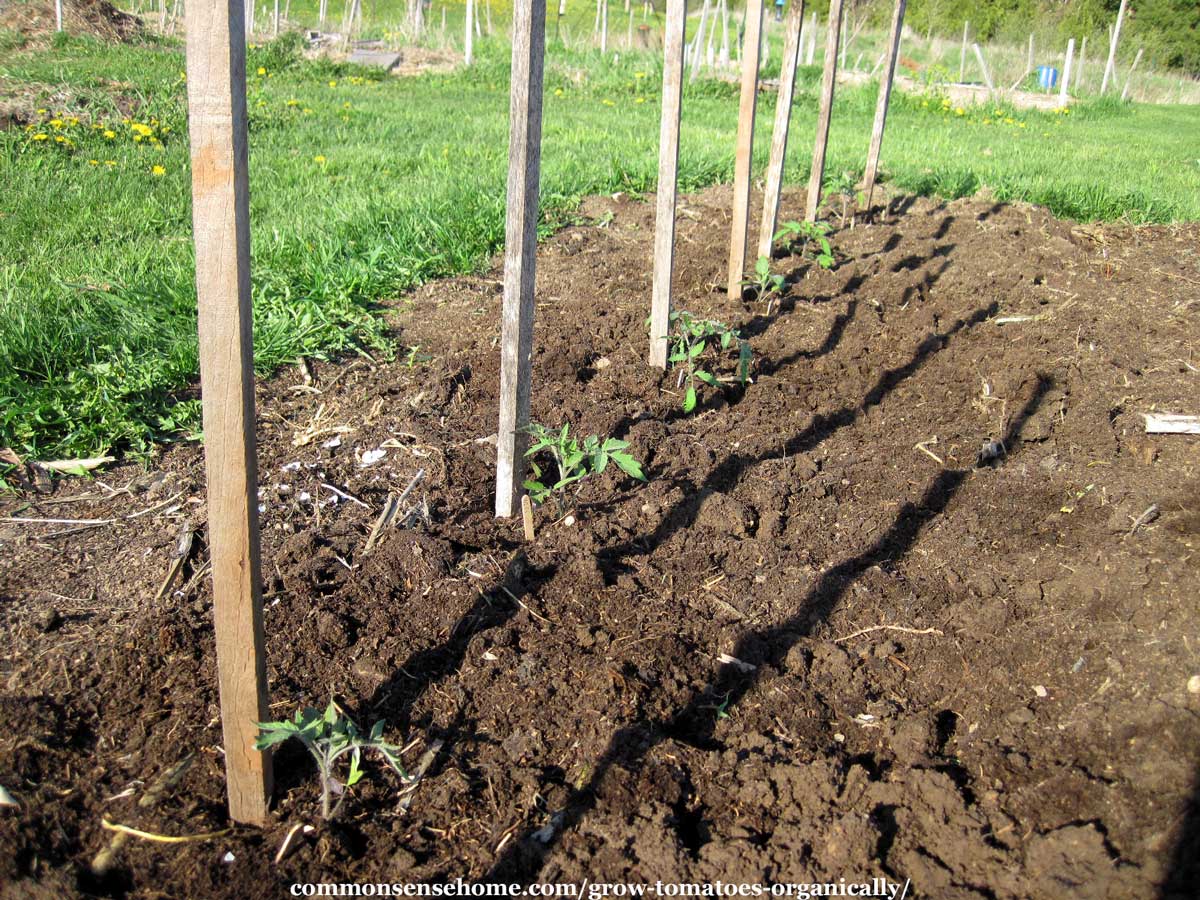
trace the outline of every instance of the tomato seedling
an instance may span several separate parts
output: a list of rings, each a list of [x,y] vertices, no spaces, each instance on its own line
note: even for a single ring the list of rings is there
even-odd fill
[[[560,514],[566,512],[567,488],[591,476],[603,473],[611,461],[629,476],[641,481],[647,480],[639,462],[627,452],[629,444],[622,440],[591,435],[584,438],[582,442],[571,436],[569,423],[562,425],[560,429],[549,429],[537,423],[531,423],[522,430],[533,439],[525,455],[530,461],[533,478],[525,481],[524,486],[534,503],[540,504],[551,497],[555,498]],[[557,470],[557,479],[547,485],[543,468],[534,459],[543,453],[551,457]]]
[[[826,222],[799,222],[791,221],[783,223],[780,229],[774,237],[775,242],[786,238],[789,249],[801,256],[812,259],[820,268],[829,269],[834,265],[835,259],[831,245],[827,236],[831,229]],[[799,241],[799,249],[795,250],[797,241]],[[814,251],[810,249],[814,244],[817,249]]]
[[[719,388],[722,382],[707,366],[707,359],[719,360],[722,355],[736,349],[738,358],[736,379],[742,386],[748,382],[752,353],[749,342],[743,339],[737,331],[718,321],[697,318],[685,310],[671,312],[669,320],[671,330],[667,337],[670,343],[668,364],[679,368],[678,385],[686,387],[682,408],[684,412],[693,412],[697,403],[697,382]]]
[[[359,781],[364,773],[360,766],[363,752],[375,752],[406,781],[410,779],[398,760],[401,748],[382,740],[384,720],[377,721],[367,735],[362,734],[354,722],[331,701],[324,712],[310,706],[296,712],[293,720],[257,723],[260,733],[255,742],[255,749],[264,750],[294,738],[300,741],[316,762],[320,776],[322,817],[328,821],[335,817],[345,799],[347,790]],[[337,760],[350,754],[349,767],[344,783],[334,774]]]

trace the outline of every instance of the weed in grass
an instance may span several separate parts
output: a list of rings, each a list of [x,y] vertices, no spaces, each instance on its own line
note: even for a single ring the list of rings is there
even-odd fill
[[[384,720],[377,721],[367,735],[362,734],[356,724],[331,701],[324,712],[309,706],[297,712],[292,720],[256,723],[261,732],[255,742],[255,749],[265,750],[291,739],[299,740],[315,761],[318,768],[321,790],[321,814],[326,821],[334,819],[347,796],[347,789],[358,783],[364,774],[361,764],[364,753],[376,753],[406,782],[409,778],[399,760],[401,748],[383,740]],[[344,782],[337,776],[337,761],[348,754],[350,760]]]

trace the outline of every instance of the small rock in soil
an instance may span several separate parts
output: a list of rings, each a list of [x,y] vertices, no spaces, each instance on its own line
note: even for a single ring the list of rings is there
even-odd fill
[[[56,630],[62,625],[63,621],[61,614],[55,609],[51,607],[44,610],[39,614],[36,624],[40,631],[47,633]]]

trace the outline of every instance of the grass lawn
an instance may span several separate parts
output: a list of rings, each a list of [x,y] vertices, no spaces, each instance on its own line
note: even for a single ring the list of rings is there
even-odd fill
[[[106,46],[79,37],[34,50],[0,40],[0,88],[25,94],[42,110],[31,128],[0,131],[0,445],[41,459],[116,450],[149,452],[155,441],[190,435],[198,426],[198,403],[178,400],[197,372],[183,55],[177,45]],[[280,46],[255,47],[250,54],[251,189],[256,356],[261,373],[302,355],[363,352],[376,356],[394,353],[372,304],[427,279],[478,269],[502,244],[507,143],[507,49],[485,39],[472,71],[399,80],[322,63],[302,63]],[[998,198],[1032,200],[1070,218],[1154,222],[1200,219],[1200,108],[1085,105],[1066,115],[987,109],[950,110],[938,97],[897,97],[884,147],[884,174],[901,189],[957,197],[987,186]],[[657,167],[659,61],[653,55],[621,54],[619,62],[550,45],[547,66],[542,182],[543,228],[552,231],[587,193],[653,190]],[[701,81],[686,90],[679,180],[684,191],[727,180],[731,176],[737,96],[733,85]],[[841,91],[831,132],[828,171],[831,182],[863,167],[873,113],[875,86]],[[819,71],[802,69],[787,178],[798,183],[807,177]],[[774,98],[764,97],[759,109],[755,164],[761,173],[770,137]]]

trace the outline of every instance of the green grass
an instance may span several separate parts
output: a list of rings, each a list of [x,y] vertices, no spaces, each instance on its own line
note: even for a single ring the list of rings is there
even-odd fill
[[[46,99],[66,89],[69,109],[41,100],[48,112],[34,130],[0,132],[0,412],[0,444],[38,458],[116,451],[150,452],[156,441],[190,435],[199,425],[194,387],[197,364],[183,60],[178,48],[158,45],[112,47],[70,38],[51,49],[8,49],[0,59],[2,82]],[[471,72],[386,80],[323,63],[303,63],[280,47],[256,48],[250,56],[251,198],[256,360],[262,374],[296,357],[360,352],[387,356],[392,349],[374,304],[428,279],[478,269],[502,245],[507,142],[507,48],[485,39]],[[939,98],[896,97],[884,151],[884,171],[899,188],[955,198],[988,186],[998,198],[1037,201],[1065,217],[1146,222],[1200,219],[1200,161],[1190,136],[1200,132],[1200,109],[1175,107],[1084,106],[1070,115],[944,109]],[[650,55],[622,54],[619,62],[552,46],[547,67],[542,190],[544,233],[568,218],[581,197],[590,193],[653,190],[657,167],[659,61]],[[686,91],[680,167],[680,189],[692,190],[730,179],[737,99],[735,86],[702,80]],[[862,169],[874,104],[874,85],[840,92],[830,141],[829,178]],[[817,69],[802,69],[787,177],[794,184],[806,179],[816,108]],[[765,98],[759,110],[755,165],[764,166],[774,104]],[[141,143],[119,113],[133,105],[132,120],[152,130]],[[63,110],[81,120],[55,129],[45,121]]]

